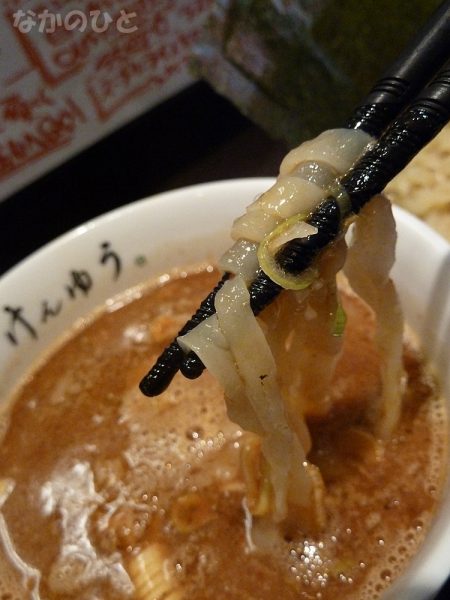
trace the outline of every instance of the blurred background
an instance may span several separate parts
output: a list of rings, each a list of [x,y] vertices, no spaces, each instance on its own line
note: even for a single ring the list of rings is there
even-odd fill
[[[206,181],[239,177],[276,175],[281,158],[289,148],[325,129],[342,125],[353,108],[439,2],[432,0],[213,0],[107,0],[100,2],[50,0],[44,6],[40,0],[2,0],[0,19],[0,274],[58,235],[106,211],[158,192]],[[449,585],[438,598],[450,598]]]
[[[3,0],[0,22],[0,273],[6,270],[40,246],[65,231],[108,210],[160,191],[204,181],[235,177],[275,175],[285,150],[325,128],[342,125],[355,104],[366,94],[372,83],[437,5],[435,0],[410,0],[401,3],[388,0],[136,0],[105,0],[94,10],[92,2],[51,0],[44,10],[37,0]]]

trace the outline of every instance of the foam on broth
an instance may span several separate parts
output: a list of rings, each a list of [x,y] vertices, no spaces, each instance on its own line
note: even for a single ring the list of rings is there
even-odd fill
[[[251,522],[246,508],[238,458],[244,433],[227,419],[220,388],[208,373],[190,383],[178,375],[164,395],[154,399],[144,398],[136,387],[144,372],[214,284],[218,275],[210,269],[149,286],[140,296],[127,296],[78,330],[39,365],[15,395],[8,418],[9,424],[0,449],[0,479],[14,481],[14,488],[3,505],[3,557],[10,566],[0,565],[0,599],[28,597],[21,582],[45,599],[138,598],[133,582],[135,558],[148,548],[156,548],[164,560],[162,568],[178,597],[256,599],[334,598],[375,599],[401,573],[422,542],[440,499],[446,465],[447,419],[443,400],[437,393],[433,379],[410,344],[405,346],[404,359],[409,381],[404,398],[404,415],[395,436],[385,445],[368,443],[358,432],[365,429],[362,410],[370,397],[379,393],[378,360],[371,342],[371,320],[366,308],[352,298],[347,298],[348,337],[334,383],[334,408],[327,417],[310,422],[314,442],[311,460],[321,467],[327,486],[327,525],[325,531],[294,531],[283,538],[264,522]]]

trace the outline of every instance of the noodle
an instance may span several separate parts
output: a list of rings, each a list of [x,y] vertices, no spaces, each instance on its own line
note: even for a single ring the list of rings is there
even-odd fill
[[[282,162],[278,179],[270,189],[255,200],[233,224],[232,236],[237,242],[222,258],[221,266],[236,276],[223,285],[215,300],[216,314],[178,340],[184,351],[193,350],[223,386],[229,418],[251,433],[242,448],[242,461],[249,510],[257,517],[271,515],[274,521],[287,523],[293,513],[303,526],[321,527],[324,521],[324,486],[318,469],[306,459],[312,444],[305,417],[324,415],[330,410],[330,388],[335,367],[341,350],[345,320],[336,279],[347,258],[344,270],[353,289],[374,312],[377,325],[376,342],[381,361],[382,393],[377,405],[369,405],[367,417],[376,436],[387,439],[396,427],[401,412],[401,382],[402,316],[394,286],[388,275],[394,261],[395,227],[389,202],[382,196],[373,199],[362,211],[355,223],[348,255],[345,239],[339,239],[321,253],[310,268],[298,276],[284,274],[277,265],[275,255],[279,248],[291,239],[314,236],[318,230],[304,221],[325,197],[332,194],[345,212],[348,199],[337,180],[371,144],[371,137],[359,131],[331,130],[291,151]],[[259,268],[287,290],[257,319],[252,313],[248,289]],[[382,249],[378,240],[383,235]]]
[[[354,228],[353,236],[344,270],[353,289],[375,312],[377,320],[376,341],[381,359],[382,390],[379,406],[375,407],[375,431],[381,438],[388,438],[392,433],[400,416],[402,366],[401,362],[403,327],[403,317],[398,297],[392,281],[388,276],[394,261],[395,245],[395,226],[390,203],[384,196],[377,196],[362,210]],[[383,244],[379,243],[379,233],[383,231]]]

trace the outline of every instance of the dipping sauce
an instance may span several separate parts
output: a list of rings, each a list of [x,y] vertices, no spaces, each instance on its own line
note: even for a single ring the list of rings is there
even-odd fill
[[[343,297],[348,318],[344,346],[333,381],[331,411],[309,422],[314,444],[308,459],[320,467],[326,486],[327,527],[320,531],[295,531],[283,536],[252,517],[246,507],[239,454],[246,435],[227,418],[221,388],[207,371],[195,382],[178,375],[167,391],[153,400],[140,395],[137,383],[219,278],[212,268],[172,277],[165,284],[153,284],[117,299],[107,310],[88,319],[41,361],[15,395],[3,417],[8,423],[0,449],[0,474],[1,600],[29,598],[93,600],[129,599],[341,599],[370,600],[379,598],[418,550],[439,503],[447,467],[447,419],[444,401],[413,343],[405,342],[404,361],[406,376],[402,419],[392,439],[385,443],[373,439],[364,420],[365,407],[380,391],[378,358],[372,342],[373,326],[368,309],[352,296]]]

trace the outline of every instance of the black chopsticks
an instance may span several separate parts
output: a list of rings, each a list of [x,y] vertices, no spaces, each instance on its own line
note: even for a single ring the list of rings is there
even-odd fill
[[[450,1],[445,1],[436,10],[404,49],[395,61],[382,75],[363,101],[354,111],[346,125],[349,129],[361,129],[376,138],[380,136],[386,128],[400,113],[450,57]]]
[[[450,61],[446,62],[450,57],[450,1],[446,1],[437,10],[391,67],[385,72],[364,101],[353,113],[347,124],[347,128],[360,129],[380,139],[340,181],[350,198],[351,212],[343,215],[335,197],[327,197],[308,218],[307,222],[317,227],[319,233],[297,240],[293,240],[281,248],[275,259],[288,272],[302,272],[324,248],[341,234],[343,219],[358,212],[370,198],[382,191],[387,184],[440,130],[450,120]],[[192,352],[186,356],[175,340],[163,352],[153,367],[140,383],[140,389],[147,396],[157,396],[167,387],[178,369],[187,377],[196,378],[202,373],[204,366],[198,357]],[[249,289],[252,310],[256,315],[283,290],[261,270]],[[192,329],[200,322],[215,312],[214,301],[216,294],[230,275],[226,273],[178,334],[183,335]]]

